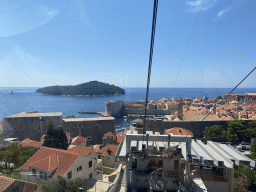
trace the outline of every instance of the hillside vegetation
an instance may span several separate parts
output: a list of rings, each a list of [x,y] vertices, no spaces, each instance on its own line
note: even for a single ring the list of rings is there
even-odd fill
[[[96,81],[92,81],[90,82],[89,82],[73,86],[52,86],[38,89],[35,91],[46,95],[59,95],[82,96],[108,96],[123,95],[125,94],[125,90],[119,87]]]

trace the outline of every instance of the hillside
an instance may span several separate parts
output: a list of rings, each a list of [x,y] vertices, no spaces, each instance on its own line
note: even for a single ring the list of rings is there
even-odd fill
[[[108,96],[123,95],[125,94],[125,90],[119,87],[96,81],[91,81],[89,82],[73,86],[52,86],[38,89],[35,91],[46,95],[52,95],[79,96]]]

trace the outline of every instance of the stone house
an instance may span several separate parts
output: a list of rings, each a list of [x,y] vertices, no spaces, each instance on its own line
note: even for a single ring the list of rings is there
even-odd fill
[[[76,136],[78,137],[73,138],[71,142],[71,146],[72,145],[83,147],[86,147],[87,145],[87,139],[86,138],[81,136]]]
[[[105,134],[104,135],[102,139],[103,143],[104,146],[108,144],[115,144],[116,142],[117,137],[115,133],[111,132],[109,132]]]
[[[103,165],[107,167],[118,167],[119,163],[120,162],[115,162],[115,156],[118,150],[119,146],[115,145],[107,144],[109,145],[107,145],[103,147],[98,151],[96,152],[98,153],[100,158],[102,158],[103,162]]]

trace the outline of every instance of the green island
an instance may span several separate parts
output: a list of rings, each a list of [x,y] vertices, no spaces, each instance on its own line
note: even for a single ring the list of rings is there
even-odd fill
[[[123,95],[125,94],[125,90],[119,87],[105,83],[96,81],[91,81],[89,82],[72,86],[53,86],[41,88],[40,88],[35,91],[41,93],[44,95],[66,96],[114,96]]]

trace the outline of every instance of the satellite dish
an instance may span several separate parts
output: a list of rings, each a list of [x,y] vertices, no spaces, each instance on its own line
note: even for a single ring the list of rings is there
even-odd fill
[[[92,137],[90,135],[88,138],[87,136],[87,141],[91,141],[92,139]]]

